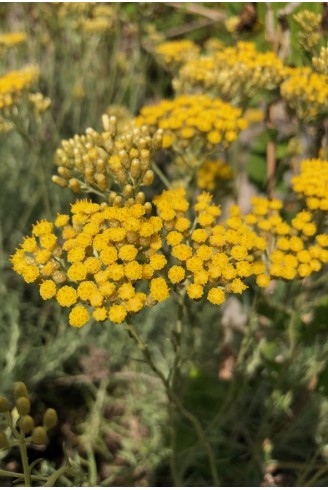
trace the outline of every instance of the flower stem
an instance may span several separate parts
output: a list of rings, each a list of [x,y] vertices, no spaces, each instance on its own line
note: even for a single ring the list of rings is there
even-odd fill
[[[126,323],[126,330],[133,339],[143,355],[145,360],[154,373],[161,381],[167,394],[169,401],[173,403],[178,412],[189,421],[198,437],[206,452],[210,468],[214,486],[219,486],[219,480],[215,461],[215,457],[211,446],[207,439],[199,420],[190,412],[186,409],[179,398],[171,387],[169,381],[165,376],[158,368],[154,362],[152,356],[148,347],[139,335],[134,327],[131,323]]]
[[[171,189],[171,184],[167,178],[155,162],[152,162],[152,167],[154,171],[165,186],[169,189]]]

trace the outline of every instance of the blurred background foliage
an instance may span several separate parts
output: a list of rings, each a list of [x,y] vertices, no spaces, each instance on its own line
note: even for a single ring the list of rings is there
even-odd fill
[[[115,106],[122,105],[133,115],[145,104],[172,95],[171,76],[155,59],[152,48],[160,41],[187,38],[201,44],[214,37],[232,46],[238,40],[252,40],[260,50],[271,46],[264,34],[268,10],[267,3],[229,3],[156,3],[0,4],[0,26],[2,32],[22,31],[26,33],[26,42],[6,50],[0,58],[0,75],[28,64],[37,64],[40,68],[38,90],[52,101],[50,107],[38,117],[32,117],[27,101],[23,101],[14,129],[0,133],[0,242],[1,246],[0,319],[0,390],[7,395],[15,381],[22,380],[29,386],[35,411],[49,404],[57,410],[60,422],[47,448],[30,449],[31,462],[41,456],[44,460],[38,467],[40,473],[51,472],[63,462],[63,442],[71,459],[80,470],[75,479],[63,477],[58,481],[64,486],[81,485],[170,486],[167,422],[164,396],[156,378],[150,374],[120,326],[93,324],[78,331],[68,326],[66,314],[55,303],[41,301],[36,289],[22,281],[11,269],[9,257],[35,220],[55,218],[57,212],[66,212],[72,199],[71,191],[57,188],[51,181],[54,153],[61,140],[92,127],[98,130],[103,112],[115,113]],[[192,322],[188,344],[186,377],[182,393],[186,404],[202,421],[216,452],[221,483],[228,486],[325,485],[328,481],[328,381],[327,342],[328,294],[326,273],[317,283],[281,285],[272,297],[260,298],[253,291],[223,308],[221,313],[202,302],[187,307]],[[204,454],[185,420],[178,420],[178,475],[185,485],[208,485],[209,476]],[[167,369],[170,350],[166,333],[175,319],[173,310],[167,302],[137,316],[137,321],[163,370]],[[238,159],[244,147],[249,148],[245,162],[248,178],[260,192],[267,189],[265,162],[268,130],[260,125],[250,145],[242,142],[231,156]],[[279,192],[286,191],[285,170],[290,148],[288,130],[282,132],[277,145],[278,174],[277,185]],[[296,66],[306,64],[306,56],[297,43],[299,28],[292,20],[288,25],[291,50],[288,61]],[[2,467],[17,471],[20,464],[15,451],[0,451]],[[320,3],[301,3],[292,13],[305,9],[327,16],[327,6]],[[291,4],[270,3],[275,26],[280,11]],[[239,19],[239,28],[231,33],[225,20],[234,17]]]

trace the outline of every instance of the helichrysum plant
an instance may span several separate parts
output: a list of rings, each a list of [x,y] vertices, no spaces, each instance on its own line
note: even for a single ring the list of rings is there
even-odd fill
[[[157,45],[153,52],[157,60],[173,75],[174,96],[142,104],[136,117],[118,106],[110,106],[102,118],[102,130],[88,128],[85,132],[62,140],[55,153],[56,172],[51,179],[60,187],[69,189],[78,195],[69,211],[57,214],[57,218],[37,221],[10,258],[13,269],[28,283],[36,283],[42,299],[50,304],[54,301],[66,311],[68,324],[78,330],[94,321],[106,325],[120,325],[127,332],[167,395],[170,426],[171,475],[175,485],[181,483],[177,461],[177,414],[190,425],[206,458],[212,485],[220,484],[217,456],[204,423],[184,401],[183,380],[191,364],[188,354],[195,328],[192,317],[197,308],[210,309],[215,319],[238,297],[247,304],[252,302],[249,328],[257,322],[260,331],[254,334],[256,341],[265,337],[261,314],[256,311],[259,302],[270,305],[272,292],[293,286],[316,287],[328,258],[327,212],[328,208],[328,184],[324,119],[327,115],[327,93],[326,47],[319,48],[320,16],[304,11],[294,17],[300,28],[299,40],[312,65],[290,66],[280,58],[277,46],[260,51],[254,42],[239,41],[230,47],[218,39],[209,39],[202,47],[190,40],[169,41]],[[267,181],[261,184],[269,195],[253,195],[248,203],[225,202],[229,187],[243,163],[240,145],[245,145],[245,131],[250,125],[263,127],[266,140],[263,165],[269,168]],[[1,397],[0,404],[7,424],[0,436],[2,447],[19,444],[26,467],[26,442],[43,443],[50,427],[47,419],[56,412],[47,410],[42,427],[34,428],[27,395],[15,400],[20,419],[13,421],[8,400]],[[76,31],[88,36],[107,35],[116,18],[112,6],[85,4],[60,4],[55,14]],[[34,67],[3,75],[0,81],[0,111],[6,116],[21,103],[24,93],[38,113],[48,108],[51,101],[39,94],[30,92],[39,73]],[[154,357],[153,344],[146,342],[142,319],[152,315],[160,303],[175,310],[175,318],[167,332],[172,349],[167,370]],[[295,161],[280,157],[279,127],[270,111],[276,102],[284,114],[292,114],[294,142],[300,142],[308,127],[314,150],[304,157],[299,150]],[[236,361],[239,371],[252,341],[248,330],[243,339]],[[283,161],[283,172],[288,169],[283,186],[275,188],[276,160]],[[257,350],[247,366],[247,375],[260,365],[263,353]],[[226,402],[233,405],[236,386],[233,380]],[[80,100],[88,95],[78,83],[73,91]],[[282,313],[296,312],[296,301],[291,306],[279,305]],[[235,34],[236,17],[226,21],[229,31]],[[293,342],[295,325],[291,322],[287,332]],[[288,200],[278,195],[282,188],[287,189]],[[47,5],[43,12],[47,17],[54,9]],[[30,475],[24,482],[29,484],[36,476]],[[290,348],[289,360],[295,353]]]

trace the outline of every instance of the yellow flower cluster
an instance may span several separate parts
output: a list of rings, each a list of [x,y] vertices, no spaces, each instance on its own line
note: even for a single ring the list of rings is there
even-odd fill
[[[244,283],[245,279],[253,275],[257,276],[257,284],[261,287],[266,287],[269,282],[269,276],[265,272],[262,256],[267,247],[266,240],[260,237],[247,225],[241,220],[239,207],[235,206],[231,207],[231,217],[221,224],[217,224],[217,220],[221,213],[220,207],[213,204],[211,195],[205,192],[198,196],[194,209],[196,216],[193,227],[186,215],[189,205],[185,197],[185,190],[179,189],[165,191],[154,200],[159,215],[167,232],[165,240],[170,247],[170,254],[176,262],[168,269],[168,278],[172,284],[184,283],[188,296],[194,300],[201,299],[206,292],[209,302],[218,305],[224,302],[226,293],[232,293],[241,294],[248,286]]]
[[[15,271],[22,275],[26,282],[38,282],[40,286],[40,295],[44,300],[55,298],[61,306],[70,308],[69,321],[73,327],[80,327],[87,323],[90,317],[90,311],[96,321],[104,321],[109,318],[113,323],[122,323],[127,315],[139,312],[146,305],[166,300],[170,291],[161,273],[167,262],[165,256],[160,252],[162,245],[160,235],[162,220],[158,217],[150,216],[147,206],[136,204],[120,208],[82,200],[72,205],[72,215],[58,215],[55,224],[60,233],[54,234],[54,224],[47,221],[41,221],[34,225],[31,236],[26,237],[11,259]]]
[[[251,213],[245,216],[244,221],[255,229],[265,240],[270,245],[269,256],[270,276],[276,278],[281,278],[286,280],[301,279],[321,269],[323,264],[328,261],[328,251],[324,248],[328,246],[328,235],[321,234],[317,235],[317,226],[314,221],[312,213],[306,210],[298,212],[289,225],[280,215],[278,210],[282,208],[282,202],[279,200],[269,200],[263,197],[253,197],[252,202],[253,208]]]
[[[272,52],[260,52],[256,50],[255,44],[247,42],[239,42],[233,47],[227,47],[214,53],[211,57],[202,57],[188,62],[180,69],[178,77],[173,83],[175,90],[179,93],[205,92],[237,102],[243,102],[262,90],[271,90],[276,88],[283,78],[285,69],[280,59]]]
[[[159,60],[165,65],[167,69],[175,70],[184,63],[191,59],[194,59],[199,54],[200,48],[194,43],[190,40],[180,40],[176,41],[166,42],[160,44],[155,48],[155,52]]]
[[[288,73],[290,74],[287,78],[281,85],[281,94],[288,104],[296,113],[300,119],[309,120],[314,118],[328,109],[328,76],[314,72],[309,67],[303,67],[299,68],[289,68]]]
[[[0,34],[0,49],[7,49],[23,43],[26,41],[26,34],[23,32],[12,32],[10,33],[4,33]]]
[[[163,147],[168,148],[172,147],[174,151],[183,156],[183,159],[192,161],[198,158],[204,159],[207,153],[212,151],[219,143],[226,149],[238,136],[239,132],[247,126],[246,122],[241,116],[241,110],[223,102],[219,99],[212,99],[205,95],[184,95],[171,100],[163,100],[155,105],[142,107],[140,115],[135,121],[138,126],[145,124],[154,132],[159,128],[164,131],[163,142]]]
[[[220,182],[225,182],[233,179],[233,172],[230,166],[223,161],[219,160],[206,160],[203,164],[199,169],[197,173],[197,186],[203,190],[212,191],[216,189]]]
[[[39,71],[38,67],[34,66],[29,66],[17,71],[9,72],[0,78],[0,110],[4,110],[9,109],[14,105],[16,105],[20,102],[23,92],[30,89],[32,85],[36,82],[39,76]]]
[[[135,202],[143,203],[146,195],[139,189],[151,184],[155,175],[150,168],[152,155],[155,150],[162,146],[162,132],[158,131],[151,137],[146,127],[137,128],[123,136],[117,135],[117,127],[116,118],[103,115],[103,123],[104,131],[100,133],[90,128],[81,136],[76,135],[71,140],[63,140],[60,148],[56,151],[55,158],[58,175],[53,176],[52,181],[62,187],[68,187],[76,192],[86,191],[93,192],[109,193],[110,202],[118,205],[126,201],[131,204]]]
[[[325,47],[321,47],[320,51],[319,56],[315,57],[312,58],[312,64],[315,69],[315,70],[324,75],[328,75],[328,45]]]
[[[315,13],[308,10],[302,10],[293,16],[293,18],[298,25],[300,29],[298,33],[298,41],[301,47],[306,51],[310,52],[314,50],[314,49],[320,41],[322,36],[320,31],[321,23],[322,18],[320,14]]]
[[[317,210],[328,211],[328,160],[313,159],[311,160],[305,160],[301,162],[301,166],[300,173],[292,178],[292,185],[294,192],[300,195],[306,202],[307,207],[311,210]]]

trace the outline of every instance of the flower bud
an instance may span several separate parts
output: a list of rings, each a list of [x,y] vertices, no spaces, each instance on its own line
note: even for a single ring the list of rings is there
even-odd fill
[[[21,417],[18,422],[18,425],[23,433],[26,434],[32,432],[33,429],[35,424],[33,418],[29,415],[25,415]]]
[[[136,202],[139,204],[144,204],[145,200],[145,194],[142,192],[138,192],[136,196]]]
[[[163,140],[163,130],[161,130],[159,129],[155,134],[153,138],[153,143],[155,151],[157,149],[158,149],[162,148]]]
[[[73,178],[69,180],[69,188],[73,191],[78,193],[81,192],[81,186],[77,179],[75,178]]]
[[[113,191],[111,192],[110,192],[108,200],[111,205],[112,205],[114,201],[117,196],[117,193]]]
[[[58,417],[56,412],[57,411],[52,408],[48,408],[45,412],[43,418],[43,425],[44,425],[46,429],[50,429],[56,426],[58,422]]]
[[[32,434],[32,442],[37,445],[41,445],[45,443],[47,438],[46,430],[42,426],[38,426],[34,428]]]
[[[4,413],[9,411],[10,410],[10,406],[9,402],[7,398],[3,396],[0,396],[0,413]]]
[[[110,129],[110,119],[108,115],[109,114],[103,114],[102,117],[102,124],[105,131],[109,131]]]
[[[70,179],[72,176],[72,172],[70,170],[63,166],[59,166],[57,172],[58,170],[58,174],[64,179]]]
[[[27,415],[30,411],[30,403],[29,398],[25,397],[19,397],[16,401],[16,406],[17,410],[20,415]]]
[[[136,158],[135,157],[132,161],[130,168],[130,170],[132,178],[136,179],[137,178],[140,176],[141,168],[140,160]]]
[[[10,446],[9,443],[7,436],[4,432],[0,432],[0,450],[3,449],[8,448]]]
[[[119,156],[122,164],[125,168],[129,168],[130,164],[130,159],[126,151],[124,150],[120,150],[119,152]]]
[[[122,204],[122,197],[120,196],[116,196],[113,203],[113,206],[120,207]]]
[[[67,277],[65,273],[61,271],[55,271],[52,276],[52,278],[57,284],[65,282]]]
[[[152,204],[150,202],[146,202],[144,205],[144,207],[146,214],[150,214],[152,211]]]
[[[64,178],[60,177],[57,175],[53,175],[51,179],[52,179],[52,182],[59,186],[63,188],[67,186],[67,182]]]
[[[28,397],[28,391],[26,385],[22,382],[16,382],[14,386],[14,394],[16,399],[20,398],[21,397]]]
[[[143,184],[149,186],[147,185],[151,185],[154,179],[154,172],[151,170],[147,170],[143,178]]]
[[[132,196],[134,189],[132,185],[128,184],[124,187],[123,192],[124,197],[128,198]]]

